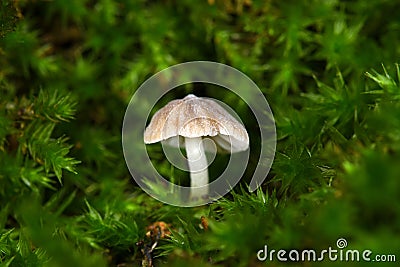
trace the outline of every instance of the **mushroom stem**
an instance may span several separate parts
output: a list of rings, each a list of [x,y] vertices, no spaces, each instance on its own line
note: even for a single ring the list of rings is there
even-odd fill
[[[209,190],[208,185],[208,166],[206,157],[201,137],[190,138],[186,137],[185,140],[185,145],[188,162],[190,173],[191,198],[198,198],[204,195],[207,195]],[[194,189],[196,187],[203,187],[199,188]]]

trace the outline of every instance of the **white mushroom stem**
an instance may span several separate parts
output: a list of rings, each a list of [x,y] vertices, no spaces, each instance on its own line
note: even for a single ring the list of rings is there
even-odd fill
[[[189,138],[185,137],[185,145],[188,162],[190,173],[191,198],[198,198],[204,195],[207,195],[209,190],[208,185],[208,166],[206,157],[201,137]],[[194,189],[194,187],[200,187],[203,186],[205,187]]]

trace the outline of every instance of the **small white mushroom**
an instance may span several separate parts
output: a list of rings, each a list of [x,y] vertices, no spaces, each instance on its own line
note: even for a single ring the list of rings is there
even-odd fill
[[[246,130],[244,126],[215,101],[209,98],[197,97],[192,94],[190,94],[184,98],[172,101],[155,113],[145,131],[144,136],[144,143],[149,144],[162,141],[174,146],[184,143],[190,172],[190,182],[191,188],[198,187],[202,187],[191,193],[191,197],[194,198],[208,195],[209,191],[208,184],[209,180],[208,173],[208,166],[205,151],[209,149],[203,145],[202,138],[207,137],[213,139],[219,148],[227,152],[232,153],[247,150],[249,146],[249,138]]]

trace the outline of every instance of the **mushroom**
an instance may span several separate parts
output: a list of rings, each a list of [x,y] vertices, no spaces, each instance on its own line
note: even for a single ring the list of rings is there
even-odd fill
[[[144,142],[147,144],[161,142],[174,146],[178,146],[184,143],[190,174],[191,198],[207,197],[209,193],[208,163],[205,155],[205,151],[211,151],[210,146],[203,145],[203,137],[210,137],[221,150],[229,153],[233,153],[247,150],[249,146],[249,139],[248,134],[244,126],[213,99],[201,97],[190,94],[184,98],[172,101],[156,112],[152,118],[144,133]]]

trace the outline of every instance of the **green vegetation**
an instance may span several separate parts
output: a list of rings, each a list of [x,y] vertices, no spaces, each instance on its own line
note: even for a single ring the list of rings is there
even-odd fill
[[[336,0],[267,1],[249,0],[150,1],[142,0],[57,0],[51,1],[3,0],[0,5],[0,266],[150,266],[150,258],[146,255],[157,236],[147,234],[149,225],[161,221],[167,222],[171,237],[161,237],[151,254],[155,266],[321,266],[321,262],[262,262],[257,260],[257,251],[268,245],[269,249],[335,249],[337,239],[346,238],[349,249],[371,250],[374,254],[393,254],[400,261],[400,92],[400,30],[399,3],[395,0],[344,1]],[[121,129],[125,109],[133,93],[149,76],[171,65],[192,60],[207,60],[225,63],[246,73],[260,88],[268,100],[275,117],[278,139],[275,160],[266,181],[257,192],[250,193],[245,189],[257,161],[257,153],[252,154],[248,170],[239,185],[224,198],[210,205],[194,208],[181,208],[165,205],[153,199],[136,186],[125,165],[121,145]],[[203,85],[196,89],[196,94],[217,98],[234,108],[241,117],[255,141],[257,124],[245,105],[227,91]],[[187,179],[187,174],[173,169],[163,157],[160,147],[154,146],[149,151],[160,173],[175,179]],[[331,262],[326,259],[324,266],[396,266],[399,263]],[[179,98],[193,90],[188,86],[166,96],[163,102]],[[256,152],[258,143],[252,140],[251,147]]]

